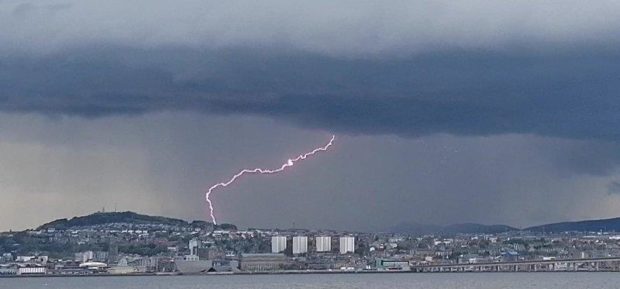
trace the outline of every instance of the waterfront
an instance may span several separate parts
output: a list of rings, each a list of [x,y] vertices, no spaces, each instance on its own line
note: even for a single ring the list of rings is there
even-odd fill
[[[536,229],[484,232],[419,234],[413,233],[382,233],[295,229],[240,229],[230,224],[216,225],[201,221],[190,222],[162,217],[143,215],[131,212],[98,212],[91,215],[54,221],[32,230],[0,233],[0,277],[9,276],[124,275],[179,274],[189,275],[209,273],[216,274],[291,273],[322,272],[466,272],[611,271],[620,272],[620,235],[616,231],[607,232],[593,231],[602,225],[620,224],[620,219],[589,221],[594,225],[579,231],[548,232]]]
[[[56,289],[86,288],[93,289],[113,288],[134,289],[142,288],[161,289],[201,289],[212,288],[231,289],[235,288],[258,289],[298,288],[302,289],[321,288],[342,288],[346,289],[359,288],[418,288],[433,289],[437,288],[490,289],[502,288],[509,289],[545,288],[550,289],[585,289],[589,288],[606,289],[616,288],[620,281],[620,273],[490,273],[420,274],[343,274],[327,275],[323,274],[301,275],[253,275],[231,276],[180,276],[120,277],[88,277],[76,278],[68,277],[10,278],[0,280],[0,288],[8,288],[33,289],[37,288]]]

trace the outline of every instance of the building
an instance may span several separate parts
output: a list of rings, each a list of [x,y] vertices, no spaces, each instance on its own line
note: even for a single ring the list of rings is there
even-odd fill
[[[17,256],[15,260],[15,262],[24,263],[31,262],[32,260],[36,259],[36,256]]]
[[[3,253],[1,257],[0,258],[0,262],[4,263],[7,262],[12,262],[13,260],[13,255],[10,253]]]
[[[340,252],[341,254],[354,253],[355,249],[355,244],[354,237],[352,236],[344,236],[339,238],[339,246]]]
[[[198,249],[198,253],[199,259],[216,260],[218,260],[225,259],[226,253],[225,251],[218,247],[211,246],[213,247],[205,248],[200,248]]]
[[[273,236],[271,239],[272,254],[273,253],[280,253],[285,251],[287,247],[287,240],[286,236]]]
[[[284,254],[268,254],[242,254],[240,262],[240,269],[243,271],[270,271],[281,270],[288,264],[288,260]]]
[[[0,276],[7,275],[11,276],[13,275],[17,275],[18,269],[19,268],[18,265],[14,264],[0,264]]]
[[[94,255],[94,257],[93,261],[100,262],[107,262],[108,258],[109,255],[107,251],[96,251]]]
[[[194,255],[197,256],[198,254],[199,245],[199,241],[195,238],[189,241],[189,247],[190,255]]]
[[[26,267],[19,267],[17,271],[17,275],[45,275],[47,272],[47,268],[45,267],[32,266],[28,266]]]
[[[410,265],[408,261],[398,260],[392,260],[376,259],[376,266],[377,270],[382,271],[410,271]]]
[[[108,263],[116,263],[118,260],[118,245],[115,243],[111,243],[109,246],[108,255],[108,259],[107,257]]]
[[[213,262],[213,270],[216,272],[238,272],[239,270],[239,261],[237,260],[219,260]]]
[[[303,254],[308,252],[308,237],[306,236],[296,236],[294,237],[293,238],[293,246],[292,250],[293,254]]]
[[[79,252],[74,254],[74,261],[81,262],[85,262],[90,261],[95,259],[95,255],[93,251],[87,251],[83,252]]]
[[[114,274],[129,274],[142,273],[146,272],[146,266],[137,266],[130,264],[132,262],[126,257],[122,257],[115,266],[111,266],[108,270],[109,273]]]
[[[331,251],[331,237],[327,236],[318,236],[315,238],[316,252],[327,252]]]

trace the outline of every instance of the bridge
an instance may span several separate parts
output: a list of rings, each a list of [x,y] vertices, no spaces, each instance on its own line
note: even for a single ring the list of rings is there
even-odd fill
[[[604,258],[571,259],[535,260],[507,262],[470,263],[454,264],[427,264],[419,265],[411,264],[410,267],[412,272],[537,272],[560,271],[620,271],[620,257],[606,257]]]

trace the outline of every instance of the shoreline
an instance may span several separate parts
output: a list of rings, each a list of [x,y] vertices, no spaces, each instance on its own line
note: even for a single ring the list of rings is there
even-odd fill
[[[94,274],[72,275],[51,274],[39,275],[6,275],[0,276],[0,279],[7,278],[58,278],[67,277],[71,278],[90,277],[160,277],[183,276],[237,276],[260,275],[318,275],[341,274],[456,274],[480,274],[489,273],[493,274],[502,273],[520,274],[527,273],[539,273],[537,274],[549,273],[618,273],[618,271],[607,270],[591,271],[516,271],[471,271],[449,272],[427,272],[405,271],[372,271],[368,270],[358,271],[330,271],[314,270],[312,271],[284,271],[262,272],[222,272],[200,273],[185,274],[172,272],[170,273],[146,273],[124,274]]]

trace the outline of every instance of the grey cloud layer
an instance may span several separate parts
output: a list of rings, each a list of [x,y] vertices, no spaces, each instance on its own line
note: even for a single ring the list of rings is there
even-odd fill
[[[524,133],[586,139],[618,140],[619,76],[620,3],[616,1],[516,1],[510,2],[473,1],[315,1],[296,3],[289,1],[186,1],[174,4],[164,1],[108,1],[50,2],[0,1],[0,109],[9,112],[31,112],[93,116],[168,110],[192,110],[206,112],[259,114],[291,120],[305,126],[357,133],[393,133],[401,135],[448,133],[463,135],[483,135],[507,133]]]
[[[620,50],[569,50],[539,53],[514,52],[498,53],[463,51],[423,54],[402,59],[343,59],[292,51],[237,50],[147,49],[117,48],[78,50],[41,57],[7,57],[0,59],[0,110],[11,112],[32,112],[92,116],[168,110],[190,110],[211,113],[240,113],[259,114],[293,121],[302,125],[352,133],[390,133],[408,136],[442,133],[462,135],[484,135],[510,133],[523,133],[585,139],[616,141],[620,138],[617,128],[620,123],[620,100],[616,97],[620,88]]]
[[[599,45],[618,44],[617,37],[620,32],[620,3],[616,1],[485,1],[481,0],[455,1],[440,0],[434,1],[329,1],[325,0],[303,1],[270,0],[266,1],[221,1],[195,0],[176,2],[156,0],[127,1],[113,0],[103,2],[91,0],[75,1],[56,0],[41,2],[5,0],[0,3],[0,51],[19,53],[47,53],[86,45],[101,44],[124,45],[143,48],[170,45],[179,45],[197,48],[226,48],[243,46],[286,47],[317,53],[346,56],[405,54],[455,48],[474,49],[503,49],[516,46],[527,47],[535,50],[542,46],[587,45]]]

